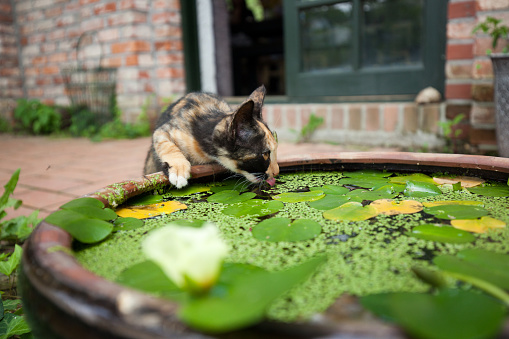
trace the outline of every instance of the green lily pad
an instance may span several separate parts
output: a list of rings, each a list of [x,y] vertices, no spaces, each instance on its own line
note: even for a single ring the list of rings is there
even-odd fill
[[[76,207],[88,207],[105,208],[104,204],[100,200],[93,198],[87,197],[83,197],[85,198],[78,198],[71,201],[59,207],[62,209],[72,209]]]
[[[433,263],[443,270],[477,278],[486,281],[508,291],[509,287],[509,255],[491,252],[479,249],[474,250],[468,250],[460,251],[457,256],[449,255],[442,255],[434,258]]]
[[[140,206],[149,205],[161,202],[165,199],[160,195],[155,195],[151,194],[149,195],[143,195],[137,196],[127,201],[127,205],[134,206]]]
[[[436,184],[432,177],[429,176],[421,173],[412,173],[414,174],[398,176],[389,178],[389,182],[392,183],[401,184],[405,184],[409,182],[409,181],[418,182],[423,182],[431,184],[436,185]]]
[[[322,190],[315,190],[314,191],[304,192],[298,192],[282,193],[272,197],[273,199],[278,201],[290,203],[302,202],[311,201],[315,201],[321,199],[325,196]]]
[[[341,195],[345,194],[349,192],[349,189],[346,188],[342,186],[332,185],[323,185],[325,186],[317,187],[311,187],[310,190],[313,191],[322,191],[324,194],[329,195]]]
[[[340,221],[360,221],[369,219],[378,215],[378,211],[373,207],[369,205],[363,207],[361,203],[357,202],[349,202],[344,204],[337,208],[323,212],[323,217],[326,219]]]
[[[103,220],[113,220],[118,217],[116,213],[111,209],[107,208],[100,208],[92,206],[76,206],[69,208],[64,208],[67,210],[71,210],[80,214],[88,218],[98,219]]]
[[[509,195],[509,186],[505,185],[484,185],[482,186],[475,187],[469,188],[467,188],[469,192],[484,196],[495,197],[508,197]]]
[[[319,223],[313,220],[305,219],[298,219],[292,222],[290,218],[272,218],[262,221],[253,228],[252,233],[255,238],[262,241],[277,242],[285,241],[292,242],[313,239],[321,233],[321,227]]]
[[[193,227],[198,228],[203,226],[207,221],[203,220],[196,220],[178,219],[180,220],[175,220],[169,223],[168,225],[175,225],[182,226]]]
[[[346,176],[352,178],[359,178],[376,177],[385,178],[390,176],[394,173],[389,172],[385,172],[376,170],[359,170],[361,171],[346,172],[342,173]]]
[[[234,204],[246,201],[251,199],[255,197],[256,193],[251,192],[247,192],[241,195],[239,191],[231,190],[225,190],[214,194],[208,197],[206,201],[213,203]]]
[[[404,191],[404,195],[408,197],[425,197],[429,196],[440,195],[444,193],[435,185],[427,182],[411,181],[407,181],[406,186]]]
[[[319,200],[306,203],[311,207],[322,211],[333,209],[342,205],[348,202],[362,202],[364,199],[353,196],[331,195],[326,195],[325,197]]]
[[[367,177],[358,177],[344,178],[339,180],[339,183],[343,185],[351,185],[363,188],[370,189],[374,188],[375,187],[388,184],[388,179],[386,178],[373,176],[369,176]]]
[[[399,193],[403,192],[406,187],[407,186],[403,184],[387,183],[382,183],[382,184],[374,186],[372,189],[374,191],[384,191],[392,193]]]
[[[410,236],[421,239],[439,242],[462,244],[463,243],[469,243],[475,241],[475,236],[468,232],[456,229],[447,225],[441,225],[425,224],[413,228],[412,231],[407,233],[408,236]]]
[[[243,180],[235,179],[229,179],[219,183],[215,183],[215,186],[211,187],[210,186],[210,191],[214,193],[217,193],[226,190],[233,190],[241,192],[243,192],[247,191],[248,186]]]
[[[212,189],[208,186],[197,184],[193,184],[180,189],[173,189],[168,192],[174,197],[187,196],[192,194],[206,192]]]
[[[460,219],[476,219],[480,217],[488,215],[488,210],[478,206],[460,205],[440,205],[442,206],[437,206],[425,208],[423,212],[434,215],[436,218],[449,220]]]
[[[316,257],[302,264],[283,271],[271,272],[258,270],[240,276],[236,275],[235,283],[218,293],[213,289],[207,296],[195,298],[181,307],[179,315],[187,324],[196,329],[211,333],[228,332],[255,324],[262,320],[269,305],[276,299],[295,286],[307,279],[325,259],[324,257]]]
[[[504,307],[494,299],[483,294],[475,292],[456,289],[440,289],[436,295],[402,292],[371,295],[361,298],[361,304],[376,314],[400,325],[413,337],[435,339],[459,339],[492,338],[499,330],[506,314]]]
[[[144,223],[142,220],[130,217],[125,217],[127,218],[118,217],[114,222],[113,232],[116,232],[122,230],[129,230],[136,229],[144,225]]]
[[[241,217],[250,216],[259,217],[275,213],[281,210],[284,206],[283,202],[277,201],[266,201],[259,199],[253,199],[241,203],[237,205],[233,205],[226,208],[222,211],[223,214],[230,215],[236,217]]]
[[[357,201],[359,200],[362,201],[366,200],[371,201],[382,199],[390,199],[394,197],[399,194],[390,191],[386,189],[374,191],[370,191],[366,190],[357,189],[349,192],[346,196],[351,198],[352,200]]]

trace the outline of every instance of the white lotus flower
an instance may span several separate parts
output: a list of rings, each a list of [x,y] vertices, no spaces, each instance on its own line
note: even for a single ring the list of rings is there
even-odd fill
[[[151,231],[142,244],[142,249],[149,259],[150,259],[160,266],[167,276],[179,287],[194,292],[202,292],[207,290],[214,285],[219,275],[222,262],[227,255],[228,251],[228,247],[221,238],[218,228],[213,223],[206,223],[200,228],[182,226],[167,226]]]

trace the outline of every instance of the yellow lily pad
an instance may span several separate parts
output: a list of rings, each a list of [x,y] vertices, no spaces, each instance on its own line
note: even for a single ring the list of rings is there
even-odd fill
[[[431,207],[449,205],[464,205],[475,206],[484,207],[483,203],[479,201],[459,201],[453,200],[455,201],[450,200],[452,201],[443,201],[425,202],[421,203],[426,207]]]
[[[369,219],[378,215],[377,209],[369,205],[363,207],[362,203],[356,202],[348,202],[338,207],[324,212],[323,215],[324,218],[329,220],[344,221],[361,221]]]
[[[168,214],[180,210],[187,209],[187,205],[181,203],[176,201],[168,201],[164,202],[158,203],[142,206],[127,206],[123,208],[119,209],[114,212],[121,217],[131,217],[139,219],[143,219],[157,216],[163,214],[163,213]]]
[[[456,177],[433,177],[433,179],[436,183],[440,185],[447,184],[454,184],[459,182],[461,183],[461,187],[464,187],[468,188],[477,186],[485,182],[485,180],[479,178],[466,176],[458,176]]]
[[[484,233],[488,230],[494,228],[502,228],[506,227],[506,223],[500,220],[488,216],[484,216],[479,219],[461,219],[451,220],[451,225],[456,228],[467,231],[477,233]]]
[[[407,214],[411,214],[416,213],[422,211],[423,206],[420,202],[412,200],[406,200],[399,202],[395,201],[391,199],[381,199],[373,201],[373,202],[369,205],[375,207],[377,211],[381,214],[388,215]]]

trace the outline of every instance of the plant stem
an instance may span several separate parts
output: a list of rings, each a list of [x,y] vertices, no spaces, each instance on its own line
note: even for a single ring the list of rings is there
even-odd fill
[[[484,280],[463,274],[446,271],[444,273],[456,279],[461,280],[479,288],[480,289],[497,298],[506,304],[506,306],[509,306],[509,294],[502,289]]]

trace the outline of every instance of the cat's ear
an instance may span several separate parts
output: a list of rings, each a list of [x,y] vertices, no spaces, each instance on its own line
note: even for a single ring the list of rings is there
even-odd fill
[[[264,85],[262,85],[252,92],[248,99],[253,101],[254,105],[253,113],[257,119],[262,120],[262,109],[266,92],[266,89]]]
[[[255,103],[250,99],[240,105],[233,114],[231,123],[229,127],[230,135],[234,136],[234,137],[242,135],[242,131],[246,131],[246,126],[249,126],[253,124],[255,120],[254,113]]]

